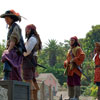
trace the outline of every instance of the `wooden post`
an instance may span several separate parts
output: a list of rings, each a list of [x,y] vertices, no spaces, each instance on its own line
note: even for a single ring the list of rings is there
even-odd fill
[[[51,91],[52,93],[51,88],[51,84],[49,87],[49,100],[51,100]]]
[[[39,99],[41,100],[45,100],[44,89],[44,82],[42,82],[40,93],[41,98]]]
[[[43,81],[43,100],[45,100],[45,95],[44,86],[45,86]]]

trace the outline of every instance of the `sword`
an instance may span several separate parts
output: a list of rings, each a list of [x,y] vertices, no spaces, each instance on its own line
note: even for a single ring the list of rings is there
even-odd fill
[[[45,69],[48,69],[44,66],[39,64],[36,65]]]
[[[37,63],[36,65],[45,69],[48,69],[46,67]],[[1,57],[0,60],[0,66],[2,62],[1,61]],[[30,63],[33,65],[34,65],[31,61]],[[28,59],[27,59],[28,61],[30,60]]]
[[[80,67],[79,65],[78,67],[77,67],[79,71],[84,75],[82,76],[85,76],[88,81],[91,82],[90,80],[84,73]],[[70,53],[72,57],[73,59],[74,57],[74,56],[72,52],[72,51],[71,49]]]
[[[92,82],[90,80],[84,73],[80,67],[79,65],[78,67],[77,67],[79,71],[83,74],[83,77],[84,75],[86,79],[90,82]]]

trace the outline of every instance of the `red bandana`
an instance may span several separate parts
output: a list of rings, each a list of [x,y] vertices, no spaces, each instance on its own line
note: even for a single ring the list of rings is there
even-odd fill
[[[31,29],[36,30],[36,29],[35,25],[31,24],[30,24],[26,26],[26,30],[29,29]]]
[[[78,39],[75,35],[74,37],[71,37],[71,39],[75,39],[73,40],[78,41]]]

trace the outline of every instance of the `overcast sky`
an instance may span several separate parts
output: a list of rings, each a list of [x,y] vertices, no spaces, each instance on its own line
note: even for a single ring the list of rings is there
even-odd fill
[[[86,34],[91,28],[92,25],[96,25],[100,24],[100,0],[1,0],[0,3],[0,14],[4,13],[7,10],[13,9],[17,12],[21,14],[20,15],[28,19],[26,20],[22,19],[22,21],[18,24],[21,26],[23,33],[23,37],[25,33],[25,31],[24,30],[26,25],[31,23],[35,25],[36,25],[38,33],[40,34],[41,39],[44,45],[48,40],[49,39],[55,39],[59,42],[64,42],[65,39],[71,39],[69,38],[76,35],[79,38],[84,38]],[[1,43],[2,39],[6,39],[7,34],[7,30],[5,20],[0,18],[0,41]]]

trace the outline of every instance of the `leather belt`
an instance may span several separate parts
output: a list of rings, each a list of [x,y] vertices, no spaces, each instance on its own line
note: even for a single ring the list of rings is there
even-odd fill
[[[96,68],[100,67],[100,65],[96,65],[95,68]]]

